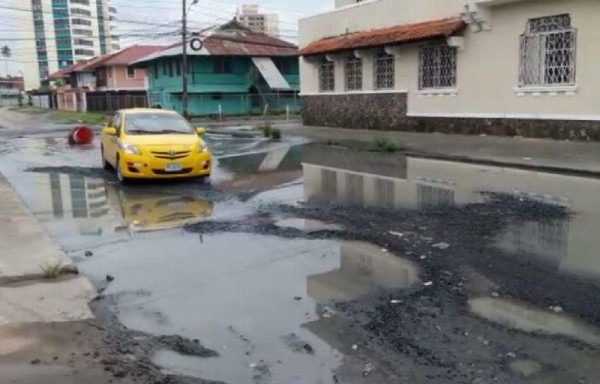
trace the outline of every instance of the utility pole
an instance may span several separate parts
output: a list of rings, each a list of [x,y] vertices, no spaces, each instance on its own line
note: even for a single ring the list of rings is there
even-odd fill
[[[182,78],[183,82],[182,87],[182,97],[183,117],[189,120],[188,103],[188,79],[187,46],[187,4],[186,0],[182,0],[183,4],[182,27],[182,68]]]

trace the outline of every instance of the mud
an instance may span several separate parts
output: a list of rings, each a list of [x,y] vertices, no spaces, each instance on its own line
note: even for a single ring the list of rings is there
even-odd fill
[[[514,361],[529,359],[546,368],[531,382],[550,383],[549,371],[563,382],[593,383],[599,372],[579,365],[571,366],[566,362],[596,360],[600,351],[596,346],[570,337],[537,332],[526,332],[504,326],[469,313],[468,302],[470,296],[517,298],[544,312],[551,306],[559,305],[567,312],[585,322],[589,328],[600,330],[600,303],[594,299],[600,295],[600,286],[592,281],[563,274],[543,261],[520,257],[493,247],[498,235],[511,226],[527,222],[550,222],[554,220],[569,220],[572,213],[563,207],[503,194],[485,193],[483,203],[418,210],[394,210],[344,205],[326,205],[310,202],[302,206],[277,205],[263,206],[257,214],[242,222],[203,222],[186,226],[186,231],[208,233],[225,231],[267,234],[287,238],[360,240],[371,243],[418,263],[423,284],[348,302],[334,302],[332,306],[368,344],[384,348],[394,355],[415,375],[414,382],[457,383],[522,383],[525,377],[508,367]],[[282,216],[336,223],[342,226],[334,230],[307,231],[276,225]],[[439,247],[438,243],[447,243],[448,247]]]
[[[128,377],[137,383],[186,384],[219,384],[216,382],[178,375],[173,375],[163,372],[152,360],[155,353],[162,350],[170,350],[181,354],[206,358],[218,356],[218,353],[202,346],[199,340],[192,340],[176,335],[170,335],[158,336],[128,329],[120,323],[113,309],[113,303],[116,298],[109,295],[100,297],[89,303],[96,318],[91,326],[98,330],[99,334],[92,338],[95,361],[103,366],[105,371],[112,373],[116,377]]]

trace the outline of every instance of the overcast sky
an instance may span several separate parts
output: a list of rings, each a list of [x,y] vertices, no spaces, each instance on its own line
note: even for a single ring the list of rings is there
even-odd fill
[[[152,44],[168,42],[171,38],[165,35],[176,32],[180,25],[182,0],[111,0],[111,4],[117,8],[119,21],[116,34],[121,35],[121,47],[135,44]],[[194,5],[189,13],[190,25],[190,30],[199,29],[210,25],[223,23],[231,19],[235,14],[237,8],[242,4],[258,4],[262,13],[278,13],[280,21],[280,32],[283,38],[293,41],[297,38],[297,20],[333,8],[333,0],[199,0],[198,4]],[[21,42],[13,40],[20,38],[32,38],[33,34],[24,35],[23,19],[31,17],[30,13],[13,10],[2,9],[2,7],[13,7],[19,1],[9,0],[0,0],[0,46],[9,45],[14,53],[9,62],[9,71],[10,75],[16,75],[21,66],[23,61],[31,58],[31,49],[25,49]],[[5,75],[4,59],[0,58],[0,74]],[[189,4],[193,0],[187,0]]]

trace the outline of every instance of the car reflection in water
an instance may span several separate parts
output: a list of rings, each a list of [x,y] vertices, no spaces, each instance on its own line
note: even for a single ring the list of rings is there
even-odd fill
[[[116,227],[115,231],[143,232],[163,230],[175,228],[201,220],[212,215],[213,209],[213,203],[192,195],[182,196],[160,193],[155,193],[138,190],[125,190],[113,184],[107,184],[106,189],[108,199],[113,210],[119,212],[125,223]]]

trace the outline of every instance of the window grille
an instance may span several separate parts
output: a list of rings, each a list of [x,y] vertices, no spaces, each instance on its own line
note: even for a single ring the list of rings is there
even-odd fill
[[[345,65],[345,79],[346,91],[351,91],[362,90],[363,66],[362,59],[353,56],[349,56],[346,60]]]
[[[375,89],[393,89],[395,86],[395,57],[386,53],[382,51],[375,57]]]
[[[456,77],[457,66],[456,62],[457,48],[443,44],[421,47],[419,57],[419,89],[456,88]]]
[[[520,48],[520,63],[519,86],[574,85],[576,68],[576,46],[577,30],[572,28],[569,14],[532,19],[528,21],[525,34],[521,35]]]
[[[326,92],[335,90],[335,67],[333,62],[324,61],[320,64],[319,71],[319,88],[320,92]]]

